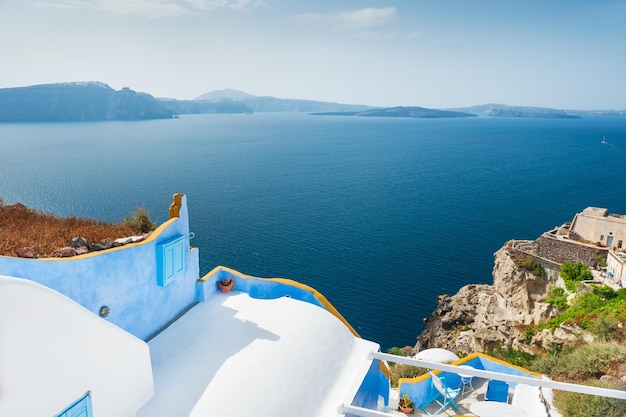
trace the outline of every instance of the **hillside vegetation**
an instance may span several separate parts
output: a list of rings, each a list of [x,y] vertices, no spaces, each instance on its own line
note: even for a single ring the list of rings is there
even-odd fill
[[[480,351],[518,366],[547,375],[553,380],[622,390],[626,389],[626,289],[596,284],[589,268],[581,262],[564,261],[558,270],[547,271],[534,259],[511,250],[508,245],[496,253],[493,286],[469,285],[460,289],[454,297],[443,296],[438,299],[438,307],[427,322],[427,330],[418,338],[419,349],[438,347],[450,349],[461,356],[473,352],[462,349],[468,345],[454,342],[463,340],[459,335],[471,335],[480,342],[480,329],[507,325],[502,320],[509,312],[520,313],[527,305],[530,311],[545,311],[542,316],[534,316],[530,325],[520,320],[509,325],[505,337],[482,345]],[[626,401],[559,391],[554,391],[555,404],[564,417],[626,417]],[[412,377],[425,371],[418,368],[397,364],[390,367],[393,384],[401,377]],[[388,353],[402,354],[400,349],[393,348]],[[496,307],[508,303],[507,309]],[[475,351],[478,343],[470,345]],[[485,315],[485,310],[493,315]],[[558,272],[558,279],[553,275]]]
[[[72,216],[62,217],[34,210],[20,203],[12,204],[5,204],[0,198],[0,256],[15,256],[18,248],[29,247],[42,257],[51,256],[56,250],[68,246],[73,238],[79,236],[86,239],[90,242],[100,242],[107,239],[112,241],[118,238],[132,236],[152,230],[156,227],[144,209],[140,208],[131,216],[119,223],[111,223]]]

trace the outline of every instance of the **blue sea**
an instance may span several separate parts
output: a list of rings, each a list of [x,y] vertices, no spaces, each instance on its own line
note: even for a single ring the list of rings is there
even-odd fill
[[[6,203],[20,202],[43,211],[119,222],[139,206],[147,207],[156,222],[166,222],[173,193],[181,192],[187,195],[194,238],[190,243],[200,249],[202,275],[220,264],[254,276],[294,278],[322,292],[364,338],[379,342],[384,350],[394,346],[414,345],[440,294],[452,294],[467,283],[492,283],[493,254],[509,239],[531,239],[568,220],[588,206],[607,207],[610,212],[626,214],[626,194],[622,186],[626,171],[626,117],[586,117],[578,120],[501,118],[423,119],[309,116],[304,114],[259,113],[252,115],[187,115],[178,119],[132,122],[0,124],[0,195]]]

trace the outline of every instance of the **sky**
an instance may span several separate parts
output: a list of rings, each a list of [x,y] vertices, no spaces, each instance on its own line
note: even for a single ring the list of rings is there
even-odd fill
[[[309,0],[0,0],[0,88],[73,81],[101,81],[118,90],[124,87],[162,97],[190,100],[210,91],[231,88],[257,95],[383,106],[419,106],[433,108],[451,108],[490,103],[570,109],[626,110],[626,0]]]

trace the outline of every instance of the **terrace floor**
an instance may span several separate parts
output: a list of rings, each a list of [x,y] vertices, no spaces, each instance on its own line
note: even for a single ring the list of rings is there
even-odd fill
[[[451,417],[459,415],[473,415],[470,410],[470,405],[479,401],[483,401],[487,386],[487,379],[474,377],[472,381],[472,387],[475,389],[468,392],[469,387],[467,386],[464,394],[458,397],[455,401],[458,407],[458,412],[451,407],[449,407],[444,411],[437,415]],[[417,417],[428,416],[421,409],[416,408],[411,416]],[[439,407],[435,402],[426,407],[429,412],[435,412]],[[399,416],[406,417],[407,415],[397,409],[392,411],[393,416]]]

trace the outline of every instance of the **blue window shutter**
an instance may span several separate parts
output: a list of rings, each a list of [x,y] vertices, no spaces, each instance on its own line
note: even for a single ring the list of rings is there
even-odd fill
[[[65,410],[56,416],[54,417],[93,417],[92,404],[90,391],[82,397],[71,405]]]
[[[185,267],[184,244],[184,236],[180,235],[169,240],[157,244],[157,283],[161,286],[166,286],[174,280],[180,275],[184,273]]]

